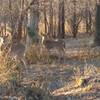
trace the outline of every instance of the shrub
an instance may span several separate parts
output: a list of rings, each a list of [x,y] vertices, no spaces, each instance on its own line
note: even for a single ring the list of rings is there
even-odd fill
[[[75,86],[78,87],[86,87],[89,88],[85,90],[87,90],[91,89],[93,86],[94,82],[94,78],[97,72],[97,68],[95,66],[86,64],[86,65],[83,69],[79,68],[80,67],[75,68]]]
[[[10,82],[12,80],[18,81],[19,79],[19,74],[21,66],[21,62],[19,60],[15,59],[11,56],[9,55],[11,54],[4,52],[6,51],[2,51],[2,54],[0,56],[0,84],[6,84]]]
[[[25,56],[27,61],[29,64],[38,63],[50,63],[49,55],[46,49],[41,47],[41,46],[32,45],[30,49],[27,51]]]

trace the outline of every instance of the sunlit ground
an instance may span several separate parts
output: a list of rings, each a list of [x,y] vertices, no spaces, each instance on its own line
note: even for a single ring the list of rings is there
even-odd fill
[[[11,86],[9,82],[14,82],[12,81],[16,80],[21,84],[24,86],[30,86],[40,88],[45,91],[46,91],[58,100],[66,100],[66,98],[72,100],[99,100],[100,96],[100,51],[99,47],[93,48],[90,47],[91,41],[93,41],[93,39],[91,36],[89,40],[89,38],[73,39],[66,39],[65,61],[64,63],[63,60],[60,64],[58,61],[58,57],[57,56],[59,56],[56,50],[54,50],[49,54],[51,55],[55,53],[55,51],[56,51],[56,56],[53,57],[52,56],[48,57],[48,52],[43,49],[43,53],[39,54],[40,50],[38,46],[37,47],[33,46],[31,50],[33,50],[29,53],[28,57],[33,61],[29,62],[28,60],[27,70],[27,74],[25,68],[21,62],[17,60],[12,59],[9,55],[5,55],[5,52],[2,57],[1,55],[0,64],[0,83],[1,83],[4,94],[0,93],[3,95],[7,95],[8,90],[9,91],[8,95],[13,95],[18,94],[19,96],[22,95],[22,96],[25,94],[18,91],[23,91],[24,88],[18,89],[15,91],[12,90],[13,85]],[[7,86],[7,90],[6,92],[5,86]],[[40,95],[42,91],[41,92],[39,91]],[[33,54],[32,51],[33,51],[34,51]]]

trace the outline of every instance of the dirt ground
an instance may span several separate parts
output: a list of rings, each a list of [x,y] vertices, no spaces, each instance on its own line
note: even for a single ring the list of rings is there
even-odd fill
[[[65,52],[66,58],[65,63],[59,64],[54,64],[56,63],[41,65],[43,64],[37,65],[31,65],[29,68],[27,78],[26,76],[23,80],[25,83],[25,80],[29,79],[29,82],[31,82],[31,80],[34,80],[36,86],[40,86],[40,87],[50,91],[51,94],[56,97],[57,100],[100,100],[100,54],[99,56],[100,51],[99,51],[100,49],[97,49],[100,47],[94,48],[89,47],[92,45],[93,37],[89,37],[83,38],[81,36],[80,40],[79,38],[75,39],[66,39],[66,48]],[[80,86],[78,87],[75,86],[76,83],[75,78],[77,77],[84,76],[86,75],[84,74],[79,74],[88,67],[92,70],[91,73],[87,72],[88,74],[88,75],[85,76],[91,78],[89,83],[88,83],[83,87]],[[74,70],[75,68],[79,68],[81,69],[80,73]],[[91,88],[88,89],[91,83],[92,84]],[[91,81],[94,80],[95,78],[95,81]],[[98,52],[97,54],[95,53]],[[92,73],[92,77],[91,75]]]
[[[44,91],[48,91],[56,100],[100,100],[100,48],[98,47],[91,47],[91,45],[93,42],[93,37],[80,37],[76,39],[67,38],[65,41],[66,45],[65,52],[64,57],[65,55],[65,61],[60,63],[57,62],[59,61],[55,61],[49,64],[33,64],[28,66],[27,69],[28,72],[26,73],[27,72],[23,70],[22,73],[22,80],[23,80],[21,84],[33,86],[38,87],[44,90]],[[59,54],[59,52],[55,50],[52,50],[51,54],[55,53],[55,52]]]

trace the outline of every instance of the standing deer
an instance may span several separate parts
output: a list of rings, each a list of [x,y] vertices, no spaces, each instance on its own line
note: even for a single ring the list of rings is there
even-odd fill
[[[23,64],[25,68],[26,74],[28,74],[27,66],[26,61],[24,56],[25,52],[25,45],[17,40],[16,38],[13,38],[12,41],[10,48],[10,52],[11,56],[15,58],[15,59],[19,59]]]
[[[59,62],[62,56],[64,59],[64,63],[65,61],[65,42],[61,39],[53,40],[55,39],[49,39],[48,40],[47,35],[41,35],[42,37],[42,44],[48,51],[50,55],[50,50],[53,49],[57,49],[60,55],[59,56]]]

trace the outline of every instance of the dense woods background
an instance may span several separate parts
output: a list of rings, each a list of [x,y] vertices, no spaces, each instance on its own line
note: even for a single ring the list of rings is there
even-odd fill
[[[88,0],[90,1],[84,0],[44,0],[15,0],[17,1],[11,0],[1,0],[0,3],[0,25],[1,35],[3,34],[7,34],[11,33],[12,35],[17,34],[19,39],[22,38],[22,34],[25,38],[27,31],[27,27],[30,27],[30,31],[34,33],[36,36],[37,38],[38,34],[43,33],[48,34],[49,37],[53,38],[60,37],[58,38],[63,38],[66,36],[64,35],[69,35],[75,37],[77,36],[77,33],[88,34],[90,35],[94,33],[95,29],[95,24],[96,2],[95,0]]]

